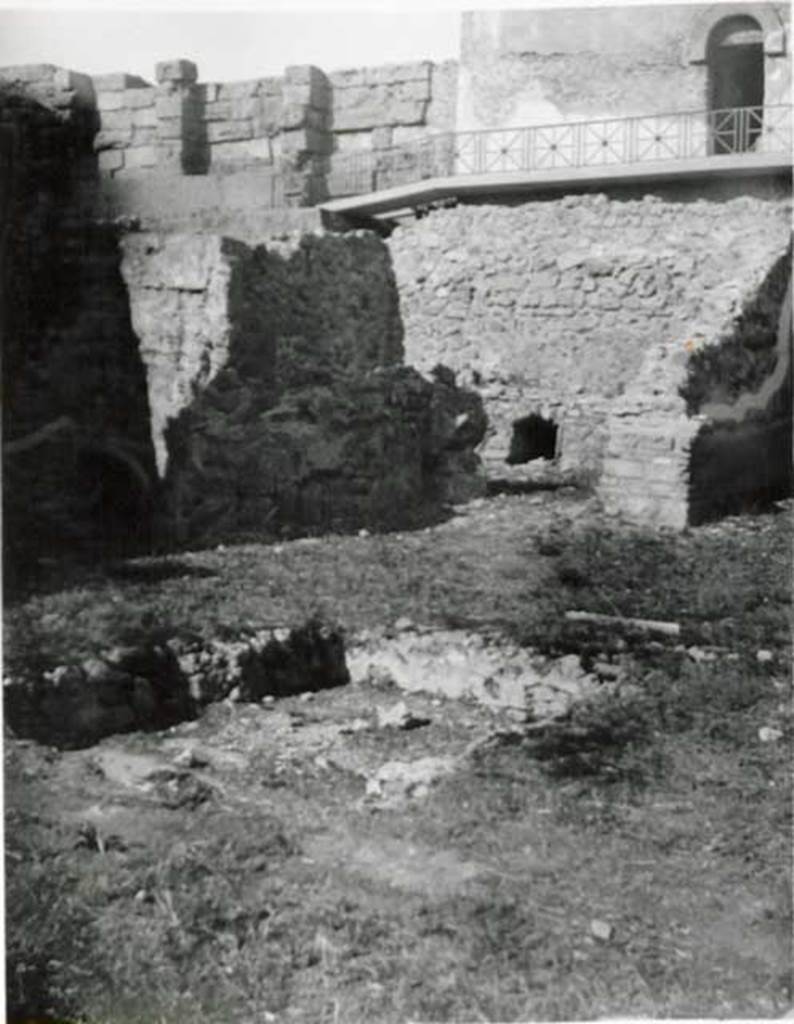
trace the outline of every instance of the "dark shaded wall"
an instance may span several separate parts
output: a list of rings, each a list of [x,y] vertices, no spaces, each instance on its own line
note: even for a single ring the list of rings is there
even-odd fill
[[[790,250],[771,270],[760,289],[738,319],[733,330],[714,350],[704,353],[693,368],[685,393],[692,410],[707,417],[691,446],[689,472],[689,523],[695,524],[724,516],[763,508],[768,502],[790,496],[794,482],[792,442],[794,437],[792,410],[792,323],[791,256]]]
[[[154,477],[144,373],[130,323],[126,292],[120,276],[117,236],[113,227],[87,221],[78,214],[73,199],[96,179],[91,140],[97,125],[89,79],[43,65],[27,71],[27,78],[0,82],[0,118],[7,174],[3,183],[2,323],[3,357],[4,547],[8,574],[44,555],[70,550],[127,550],[147,544],[148,509]]]

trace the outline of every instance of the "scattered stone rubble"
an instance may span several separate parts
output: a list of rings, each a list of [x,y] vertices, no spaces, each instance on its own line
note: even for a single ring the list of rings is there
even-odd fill
[[[188,641],[176,637],[161,645],[117,647],[75,665],[60,665],[40,675],[4,678],[5,720],[13,734],[63,748],[88,746],[109,734],[146,729],[161,729],[196,716],[204,705],[230,697],[242,701],[258,701],[266,695],[281,696],[346,684],[349,680],[340,633],[311,621],[295,629],[268,629],[234,641]]]
[[[475,701],[496,711],[506,711],[522,721],[550,721],[565,715],[574,703],[622,680],[621,664],[599,663],[592,674],[584,670],[577,654],[551,660],[498,636],[417,627],[402,620],[402,630],[360,632],[346,650],[342,633],[311,620],[300,628],[270,627],[231,639],[172,638],[161,644],[116,647],[76,664],[58,666],[37,676],[5,677],[4,693],[7,725],[14,735],[65,748],[84,747],[112,733],[165,728],[196,717],[209,704],[223,701],[272,703],[275,698],[304,695],[351,682],[395,685],[404,691]],[[378,710],[371,727],[405,731],[426,725],[431,719],[413,712],[403,700]],[[348,731],[370,728],[367,720],[356,720]],[[411,773],[397,787],[414,789]],[[292,712],[300,725],[300,713]]]
[[[529,649],[521,647],[496,634],[486,635],[460,630],[424,629],[413,626],[407,631],[363,631],[351,639],[346,660],[353,680],[390,680],[402,690],[431,693],[454,699],[470,699],[494,708],[508,708],[524,713],[528,719],[554,718],[565,713],[574,701],[594,692],[601,686],[599,676],[584,671],[578,655],[573,654],[551,660]],[[614,677],[620,667],[609,665],[603,675]]]

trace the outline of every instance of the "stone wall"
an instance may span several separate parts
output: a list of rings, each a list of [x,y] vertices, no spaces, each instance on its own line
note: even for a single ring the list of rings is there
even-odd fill
[[[119,547],[133,546],[146,535],[149,470],[152,464],[143,371],[130,325],[126,294],[118,270],[119,256],[115,231],[109,226],[86,222],[76,215],[76,195],[95,172],[91,143],[96,128],[94,98],[90,79],[46,65],[6,70],[0,76],[0,133],[5,141],[2,258],[3,409],[4,521],[6,566],[10,578],[17,564],[68,546],[71,550],[104,538]]]
[[[235,82],[198,83],[196,66],[187,60],[162,62],[156,66],[157,85],[124,73],[94,77],[100,130],[94,139],[101,173],[116,178],[138,178],[142,172],[221,175],[256,168],[260,173],[257,195],[251,197],[251,206],[307,205],[350,190],[356,155],[376,155],[396,146],[454,128],[458,64],[452,60],[436,66],[428,61],[326,72],[309,65],[287,67],[283,75]]]
[[[159,63],[156,67],[156,87],[137,77],[119,73],[94,78],[100,122],[95,142],[101,172],[114,176],[137,176],[142,172],[158,170],[162,173],[198,175],[252,167],[269,168],[275,181],[266,184],[259,196],[275,206],[287,203],[302,205],[315,201],[324,194],[315,181],[319,172],[313,162],[330,150],[325,125],[329,93],[321,71],[308,67],[287,68],[284,76],[228,83],[197,83],[198,71],[192,61],[178,60]]]
[[[738,312],[734,306],[709,334],[699,332],[684,341],[672,338],[650,348],[634,381],[614,404],[609,416],[609,436],[599,490],[607,508],[637,522],[675,528],[765,506],[769,501],[791,495],[792,486],[792,376],[791,253],[784,241],[769,261],[748,269],[742,285],[743,301]]]
[[[474,450],[485,424],[477,398],[461,393],[443,372],[433,383],[402,364],[402,330],[388,249],[373,233],[359,232],[344,236],[299,236],[255,248],[219,236],[130,234],[125,237],[123,272],[129,290],[133,322],[146,366],[154,443],[162,485],[162,521],[170,540],[178,544],[285,535],[289,532],[414,524],[442,501],[483,491]]]
[[[400,363],[402,355],[402,333],[393,276],[386,247],[371,233],[359,232],[344,236],[296,235],[252,249],[240,241],[209,234],[127,234],[123,243],[125,257],[122,269],[129,293],[133,321],[147,372],[153,438],[160,475],[164,475],[167,463],[166,428],[227,365],[270,388],[269,405],[276,401],[302,359],[315,362],[319,367],[354,371]]]
[[[406,360],[421,370],[440,362],[455,370],[461,383],[475,388],[483,398],[490,423],[481,454],[491,477],[533,475],[533,443],[579,480],[602,480],[602,491],[609,507],[647,520],[658,506],[658,521],[678,525],[686,518],[690,443],[701,424],[680,393],[700,364],[695,357],[703,345],[718,345],[717,361],[729,359],[723,340],[786,252],[790,229],[790,200],[743,198],[721,201],[672,202],[654,196],[622,201],[602,195],[583,195],[510,207],[484,206],[435,211],[411,225],[398,228],[389,239],[404,322]],[[742,390],[754,387],[772,371],[773,356],[743,381]],[[711,400],[719,400],[718,374],[697,376]],[[783,294],[778,290],[772,306],[779,312]]]

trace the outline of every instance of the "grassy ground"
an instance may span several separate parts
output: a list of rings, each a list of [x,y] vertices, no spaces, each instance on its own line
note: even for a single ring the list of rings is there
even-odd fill
[[[104,1024],[252,1022],[479,1021],[591,1018],[607,1014],[704,1017],[775,1016],[790,1004],[790,522],[785,514],[749,517],[677,535],[653,536],[604,523],[575,494],[492,500],[429,532],[237,548],[82,575],[73,585],[30,594],[6,612],[7,666],[70,660],[124,637],[160,629],[214,633],[321,612],[351,631],[408,617],[420,624],[488,625],[550,652],[579,651],[587,662],[630,655],[630,676],[616,696],[592,700],[555,734],[539,738],[478,707],[404,697],[431,725],[406,732],[345,727],[401,696],[388,688],[362,684],[279,702],[274,709],[225,705],[164,735],[114,737],[94,750],[62,753],[10,740],[6,748],[8,1002],[13,1020],[39,1015]],[[456,756],[459,766],[422,800],[385,808],[364,800],[365,779],[388,759],[414,760],[430,754]],[[681,643],[563,625],[569,608],[678,621]],[[149,757],[167,764],[190,742],[206,753],[207,766],[170,775],[152,789],[112,774],[101,757]],[[758,738],[762,727],[778,730],[770,743]]]

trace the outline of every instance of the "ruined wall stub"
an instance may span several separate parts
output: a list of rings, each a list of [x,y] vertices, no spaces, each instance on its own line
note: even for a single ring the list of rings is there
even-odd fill
[[[253,248],[212,234],[128,234],[124,241],[123,273],[129,289],[132,317],[146,367],[153,437],[161,486],[159,517],[165,536],[178,544],[290,535],[313,530],[416,525],[437,503],[482,494],[485,486],[474,450],[485,427],[479,398],[459,390],[447,374],[428,379],[402,364],[402,330],[388,250],[374,233],[361,232],[342,236],[303,235]]]

